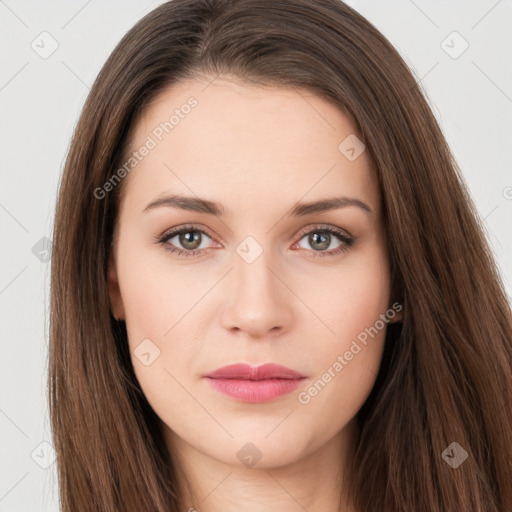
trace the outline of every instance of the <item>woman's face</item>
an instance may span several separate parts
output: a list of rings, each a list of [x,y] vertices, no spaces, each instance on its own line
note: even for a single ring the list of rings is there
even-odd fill
[[[137,164],[126,174],[109,274],[109,287],[114,315],[125,319],[134,369],[145,396],[165,427],[166,438],[177,449],[187,449],[228,464],[265,467],[285,465],[315,452],[348,431],[351,422],[372,389],[381,359],[387,319],[400,317],[391,308],[389,269],[377,186],[370,172],[368,156],[345,115],[333,105],[303,90],[258,87],[218,77],[214,82],[191,80],[166,89],[148,108],[136,126],[130,151],[137,151]],[[252,374],[252,382],[236,372],[217,378],[206,377],[217,369],[239,363],[256,367],[270,363],[285,366],[303,378],[277,372]]]

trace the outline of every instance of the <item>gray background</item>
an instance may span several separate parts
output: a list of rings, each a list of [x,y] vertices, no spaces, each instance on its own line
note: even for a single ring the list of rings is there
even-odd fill
[[[30,1],[0,0],[0,125],[1,163],[0,214],[2,245],[0,279],[0,301],[2,340],[0,414],[0,511],[58,511],[55,464],[52,460],[46,398],[49,267],[49,248],[44,237],[51,238],[53,213],[57,186],[72,132],[92,82],[109,54],[126,31],[139,19],[162,2],[126,1]],[[510,144],[512,140],[512,70],[510,52],[512,45],[512,0],[447,1],[405,0],[350,0],[350,4],[377,26],[398,49],[423,85],[435,113],[459,163],[484,223],[510,298],[512,287],[512,182]],[[59,46],[50,56],[44,55],[54,44]]]

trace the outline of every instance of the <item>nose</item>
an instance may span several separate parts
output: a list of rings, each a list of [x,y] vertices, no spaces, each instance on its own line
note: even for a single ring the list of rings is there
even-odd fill
[[[226,299],[222,314],[222,323],[224,328],[233,332],[243,331],[248,336],[254,338],[262,338],[279,335],[289,330],[294,320],[294,307],[295,299],[293,294],[287,286],[286,279],[278,265],[267,256],[267,250],[263,252],[254,262],[249,263],[237,255],[234,259],[234,267],[227,277],[226,292]]]

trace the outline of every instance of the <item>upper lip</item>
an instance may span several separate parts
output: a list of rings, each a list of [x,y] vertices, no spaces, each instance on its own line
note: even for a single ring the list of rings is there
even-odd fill
[[[238,363],[222,367],[206,375],[206,377],[215,378],[256,380],[275,379],[298,379],[305,378],[305,376],[287,367],[277,364],[270,363],[255,367],[242,363]]]

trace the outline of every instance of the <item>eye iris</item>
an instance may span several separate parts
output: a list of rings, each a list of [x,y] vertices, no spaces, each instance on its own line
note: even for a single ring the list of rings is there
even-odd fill
[[[309,242],[314,249],[316,244],[319,242],[319,246],[315,247],[319,250],[322,250],[328,248],[330,244],[330,241],[331,235],[327,233],[319,234],[321,235],[317,234],[320,232],[314,232],[309,235]]]
[[[201,233],[195,231],[189,230],[191,231],[182,232],[179,236],[179,240],[180,244],[187,249],[193,250],[198,248],[200,244]]]

